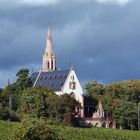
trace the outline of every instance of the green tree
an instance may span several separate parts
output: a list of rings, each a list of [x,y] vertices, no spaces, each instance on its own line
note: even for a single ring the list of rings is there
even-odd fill
[[[53,95],[48,97],[47,99],[46,97],[46,104],[47,108],[48,116],[49,117],[58,121],[63,121],[64,119],[65,114],[68,113],[75,113],[75,108],[76,106],[80,106],[78,102],[73,98],[70,95],[66,94],[58,96],[59,95],[54,94]]]
[[[47,88],[29,88],[24,90],[23,90],[21,99],[20,100],[20,104],[18,109],[18,113],[22,116],[27,115],[31,117],[46,117],[47,115],[45,101],[46,103],[46,98],[50,95],[54,94],[52,90]]]
[[[104,85],[99,83],[96,81],[91,81],[93,82],[89,82],[84,85],[84,89],[86,93],[90,95],[92,97],[96,99],[98,99],[102,96],[100,95],[103,95],[105,91],[105,86]]]
[[[20,71],[16,74],[17,78],[16,84],[17,88],[19,88],[21,90],[28,88],[32,86],[32,81],[30,77],[29,76],[29,70],[27,69],[23,69],[19,70]]]
[[[91,98],[94,98],[102,101],[106,114],[107,115],[108,115],[117,121],[117,123],[120,127],[130,129],[137,129],[137,112],[138,106],[140,102],[140,80],[127,80],[129,81],[124,81],[108,84],[110,85],[104,85],[100,86],[94,82],[89,84],[89,83],[87,84],[86,89],[87,93],[89,94]],[[103,86],[103,90],[101,90],[102,88]],[[101,92],[102,91],[104,92]]]

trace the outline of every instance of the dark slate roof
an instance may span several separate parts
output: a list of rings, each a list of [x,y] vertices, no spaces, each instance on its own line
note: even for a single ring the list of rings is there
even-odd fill
[[[70,71],[71,70],[65,70],[59,71],[55,70],[57,71],[43,72],[42,71],[39,77],[38,76],[39,74],[39,72],[36,72],[31,75],[31,76],[33,83],[35,82],[37,78],[38,77],[37,83],[36,81],[35,88],[36,87],[40,87],[38,86],[44,87],[48,87],[54,90],[55,91],[61,91],[61,87],[63,86]]]

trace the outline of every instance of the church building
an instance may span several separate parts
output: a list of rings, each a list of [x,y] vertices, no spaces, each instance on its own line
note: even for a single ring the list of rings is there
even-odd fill
[[[71,95],[81,104],[80,117],[83,117],[84,115],[84,104],[83,91],[79,81],[75,72],[73,68],[71,68],[67,70],[58,70],[56,64],[56,56],[54,50],[53,51],[52,35],[50,27],[48,29],[48,33],[46,43],[46,47],[45,52],[43,56],[43,65],[41,69],[37,72],[33,73],[31,77],[33,82],[33,87],[48,87],[54,90],[54,91],[57,95],[61,95],[66,93]]]
[[[87,124],[91,124],[98,127],[110,127],[115,128],[115,123],[113,123],[113,120],[109,118],[106,118],[105,115],[102,104],[103,103],[99,102],[99,106],[96,112],[94,111],[96,110],[92,109],[96,107],[90,104],[89,105],[90,101],[83,93],[83,91],[81,85],[75,72],[73,68],[72,68],[65,70],[61,70],[57,69],[56,62],[56,56],[53,47],[52,39],[52,35],[50,27],[48,29],[48,33],[46,42],[46,46],[45,51],[43,55],[43,65],[41,69],[37,72],[34,72],[31,77],[33,82],[33,87],[48,87],[52,89],[53,89],[54,93],[58,95],[66,94],[64,93],[69,94],[74,98],[80,103],[81,107],[79,110],[79,121],[80,123],[85,125]]]

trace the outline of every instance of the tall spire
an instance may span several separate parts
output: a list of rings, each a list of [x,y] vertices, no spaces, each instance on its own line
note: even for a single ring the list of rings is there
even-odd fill
[[[55,54],[53,50],[52,39],[52,35],[50,26],[49,25],[48,30],[47,38],[46,45],[45,54],[43,56],[43,71],[52,71],[56,70],[56,65]]]
[[[47,39],[46,44],[46,48],[45,53],[49,55],[53,55],[54,54],[53,50],[52,39],[51,29],[49,25],[48,30]]]
[[[52,40],[51,28],[49,24],[48,31],[48,36],[47,37]]]

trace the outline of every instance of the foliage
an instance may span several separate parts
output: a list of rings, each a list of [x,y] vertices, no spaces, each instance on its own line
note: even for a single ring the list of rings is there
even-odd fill
[[[18,112],[21,116],[28,115],[31,117],[46,117],[47,115],[46,104],[45,106],[46,99],[49,95],[53,95],[54,94],[52,90],[47,88],[28,88],[23,91],[22,96],[20,100],[20,104],[18,110]]]
[[[79,104],[74,98],[73,99],[70,95],[66,94],[65,94],[58,96],[55,94],[52,95],[47,98],[46,99],[46,105],[49,119],[50,118],[52,118],[58,121],[63,121],[64,119],[64,114],[67,113],[74,113],[75,111],[75,107],[80,105]]]
[[[16,111],[18,107],[19,103],[19,99],[21,95],[20,94],[21,92],[17,89],[15,84],[11,84],[13,85],[9,85],[3,90],[2,95],[2,102],[1,102],[4,107],[7,107],[14,111]],[[11,103],[9,102],[10,100],[11,97]]]
[[[41,140],[59,140],[58,134],[55,133],[57,132],[52,129],[48,127],[44,124],[38,124],[40,125],[36,125],[31,128],[30,128],[28,132],[25,136],[27,140],[36,140],[34,139]]]
[[[47,124],[47,128],[51,128],[51,130],[55,131],[58,136],[61,140],[62,134],[64,140],[139,140],[140,138],[140,134],[138,131],[134,131],[114,129],[96,128],[80,128],[68,127],[60,126],[50,125],[48,126]],[[17,132],[20,130],[25,132],[23,128],[23,125],[20,124],[22,123],[15,123],[0,121],[0,140],[18,140],[17,137],[12,139],[12,135],[15,135],[15,131]],[[29,126],[34,127],[30,125],[31,123],[31,122],[36,126],[37,123],[35,123],[39,121],[36,120],[28,120],[27,122],[23,121],[24,123],[24,127]],[[42,120],[40,123],[42,124],[43,122]],[[21,127],[21,125],[22,126],[22,130]],[[17,129],[14,129],[15,128]]]
[[[1,105],[0,110],[0,120],[9,120],[10,118],[10,113],[8,109],[7,108],[3,108]]]
[[[20,120],[18,116],[17,116],[15,112],[11,111],[7,108],[5,108],[1,106],[0,107],[0,120],[7,120],[17,122],[21,121]]]
[[[61,95],[59,96],[54,93],[51,89],[45,88],[29,88],[25,90],[24,90],[21,98],[19,107],[18,112],[23,118],[26,114],[27,115],[31,117],[35,117],[47,119],[50,118],[58,122],[62,122],[64,118],[64,114],[67,113],[74,113],[75,111],[75,106],[78,106],[79,104],[78,102],[69,95],[67,94]]]
[[[112,83],[108,85],[102,85],[96,82],[87,83],[85,87],[85,89],[90,96],[91,97],[98,100],[101,100],[103,104],[106,114],[106,116],[110,116],[117,121],[117,124],[122,128],[133,129],[137,129],[137,119],[138,113],[137,115],[138,106],[140,102],[140,80],[131,80],[129,81],[121,81],[123,82]]]
[[[105,91],[105,89],[104,85],[103,85],[99,83],[96,82],[98,81],[91,81],[93,82],[89,82],[84,85],[84,88],[87,94],[91,95],[89,96],[94,96],[94,98],[98,98],[98,96],[103,95]]]
[[[28,119],[24,119],[22,123],[14,128],[14,132],[13,139],[20,140],[63,140],[57,132],[58,131],[56,131],[52,128],[48,127],[46,123],[42,120],[32,119],[26,118]]]
[[[17,76],[17,80],[16,82],[11,84],[9,83],[8,87],[7,85],[5,89],[0,89],[0,103],[3,107],[7,107],[11,110],[16,111],[18,109],[20,97],[21,97],[22,90],[26,89],[27,88],[32,86],[32,82],[30,77],[29,76],[29,70],[27,69],[22,69],[15,75]]]
[[[0,140],[11,140],[11,137],[14,133],[14,127],[17,126],[17,123],[8,121],[1,121],[0,119]]]
[[[17,82],[16,80],[17,89],[18,88],[21,90],[28,88],[32,86],[32,81],[30,77],[29,76],[29,70],[27,69],[23,69],[19,70],[20,71],[16,74],[17,78]]]

